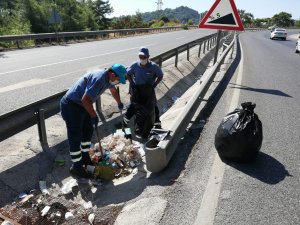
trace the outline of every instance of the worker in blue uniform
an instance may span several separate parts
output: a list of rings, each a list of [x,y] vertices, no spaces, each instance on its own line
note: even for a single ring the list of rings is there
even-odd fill
[[[91,140],[93,133],[94,127],[98,125],[99,120],[93,105],[97,98],[108,88],[116,101],[120,110],[122,110],[124,106],[115,87],[116,84],[120,83],[125,84],[126,68],[120,64],[113,64],[110,68],[87,73],[80,78],[67,92],[61,100],[60,104],[62,117],[66,123],[69,146],[70,154],[72,165],[69,172],[80,177],[89,178],[90,176],[86,169],[86,165],[93,165],[89,154],[89,150],[91,146]]]
[[[130,83],[132,99],[131,97],[131,103],[126,112],[124,118],[124,124],[128,124],[130,120],[135,113],[135,103],[133,99],[135,98],[135,94],[139,92],[136,91],[140,86],[142,91],[146,91],[147,88],[150,87],[154,90],[158,84],[160,83],[163,78],[163,73],[160,67],[155,63],[150,60],[149,49],[145,47],[141,47],[138,52],[139,60],[135,62],[127,68],[127,78]],[[161,128],[161,122],[159,118],[159,111],[156,100],[155,91],[154,91],[155,117],[155,121],[154,126],[157,128]],[[144,102],[147,102],[147,99],[143,99]]]

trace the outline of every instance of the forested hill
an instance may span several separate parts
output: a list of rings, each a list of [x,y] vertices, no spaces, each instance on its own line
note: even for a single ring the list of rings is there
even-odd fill
[[[157,20],[162,17],[166,17],[171,20],[174,19],[178,20],[179,21],[184,24],[191,20],[195,23],[193,24],[197,24],[199,23],[200,15],[197,11],[187,7],[183,6],[182,6],[175,9],[169,9],[169,8],[162,10],[150,12],[142,13],[142,15],[144,22],[148,22],[150,21]]]

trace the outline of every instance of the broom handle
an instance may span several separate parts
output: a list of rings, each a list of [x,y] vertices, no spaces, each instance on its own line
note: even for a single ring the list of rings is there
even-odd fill
[[[99,146],[99,148],[101,155],[102,159],[104,159],[104,153],[103,153],[101,144],[100,139],[99,131],[97,125],[95,125],[95,129],[98,142]]]
[[[122,129],[124,132],[124,126],[123,115],[122,108],[120,111],[122,122]],[[118,85],[116,89],[120,100],[121,100],[120,97],[120,92],[119,87]]]

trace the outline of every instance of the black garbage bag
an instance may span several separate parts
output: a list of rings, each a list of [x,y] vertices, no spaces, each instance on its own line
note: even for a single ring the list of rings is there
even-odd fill
[[[147,138],[150,132],[153,127],[155,119],[154,108],[152,109],[148,109],[144,106],[139,104],[137,104],[135,108],[136,109],[135,118],[135,133],[143,138]]]
[[[251,161],[255,159],[261,147],[263,136],[262,124],[258,117],[254,112],[254,109],[256,105],[250,102],[246,102],[241,104],[241,108],[237,108],[232,112],[226,115],[223,119],[217,130],[215,137],[215,147],[217,150],[220,157],[223,158],[238,162],[247,162]]]
[[[155,93],[153,87],[152,87],[148,85],[138,85],[135,89],[133,94],[132,101],[135,105],[135,133],[143,138],[147,138],[150,132],[153,127],[155,119],[155,110],[156,100]]]

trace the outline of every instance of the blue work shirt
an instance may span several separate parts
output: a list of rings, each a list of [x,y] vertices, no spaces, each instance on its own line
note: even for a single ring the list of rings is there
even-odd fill
[[[145,67],[141,67],[140,63],[139,61],[135,61],[131,66],[127,68],[127,74],[131,76],[136,85],[143,85],[147,84],[153,86],[157,78],[162,77],[163,77],[163,73],[160,67],[155,63],[151,61],[148,61],[147,65]]]
[[[81,99],[85,93],[89,98],[90,96],[94,103],[95,102],[98,96],[102,94],[105,90],[109,88],[113,88],[114,86],[109,83],[108,76],[108,71],[106,70],[100,70],[96,71],[87,73],[76,82],[67,92],[65,96],[70,100],[77,104],[82,105]]]

